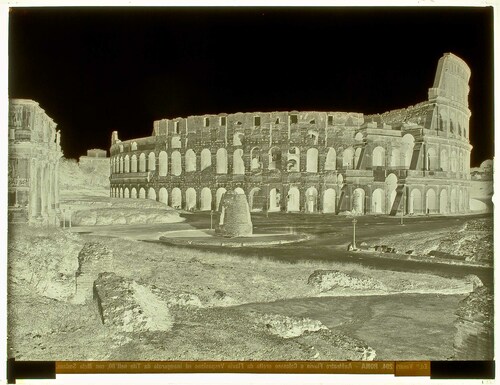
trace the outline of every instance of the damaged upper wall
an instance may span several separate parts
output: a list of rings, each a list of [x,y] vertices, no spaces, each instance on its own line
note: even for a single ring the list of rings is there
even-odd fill
[[[392,129],[400,129],[405,126],[412,126],[416,125],[423,129],[438,132],[440,136],[460,139],[468,142],[469,134],[469,121],[471,113],[468,107],[469,81],[471,74],[469,67],[462,59],[451,53],[446,53],[439,60],[433,85],[428,92],[428,100],[409,107],[366,116],[364,121],[392,125]]]

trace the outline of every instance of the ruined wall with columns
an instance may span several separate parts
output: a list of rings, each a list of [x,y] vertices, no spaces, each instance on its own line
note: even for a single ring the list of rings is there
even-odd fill
[[[223,193],[230,189],[246,195],[251,211],[271,211],[336,213],[355,210],[360,214],[443,214],[468,212],[469,206],[470,173],[469,112],[467,99],[470,70],[463,60],[452,54],[445,54],[439,61],[435,80],[427,101],[402,109],[366,116],[361,113],[304,111],[239,113],[196,116],[155,121],[152,136],[122,141],[114,131],[110,151],[111,182],[110,193],[112,197],[155,199],[173,207],[189,210],[217,210]]]
[[[35,101],[22,99],[11,99],[9,103],[9,122],[8,207],[9,221],[36,224],[58,224],[57,218],[59,207],[59,159],[63,156],[60,145],[60,133],[56,129],[57,125]]]

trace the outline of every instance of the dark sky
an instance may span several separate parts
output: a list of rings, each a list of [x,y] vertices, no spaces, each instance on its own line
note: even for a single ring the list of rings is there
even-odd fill
[[[464,59],[472,70],[469,100],[471,110],[470,135],[473,167],[493,154],[493,8],[235,8],[13,8],[10,13],[9,56],[9,97],[35,99],[56,122],[62,133],[61,141],[65,156],[77,158],[91,148],[109,149],[111,132],[117,129],[122,140],[151,135],[154,120],[209,113],[290,110],[348,111],[370,114],[403,107],[427,100],[427,89],[432,86],[438,59],[446,52],[452,52]]]

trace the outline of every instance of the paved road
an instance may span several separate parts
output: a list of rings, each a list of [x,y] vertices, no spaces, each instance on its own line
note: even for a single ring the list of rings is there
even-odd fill
[[[380,258],[380,254],[358,252],[354,253],[346,252],[346,245],[352,241],[352,218],[325,214],[321,215],[270,213],[268,217],[264,214],[251,214],[255,233],[280,233],[293,231],[313,234],[319,237],[312,240],[287,246],[275,246],[259,248],[232,248],[230,252],[245,256],[272,258],[290,262],[301,260],[325,260],[357,263],[374,268],[397,271],[428,272],[448,277],[462,277],[468,274],[477,274],[488,286],[493,284],[493,269],[489,268],[450,265]],[[358,242],[390,234],[435,230],[462,225],[471,218],[487,217],[487,214],[478,216],[453,216],[449,217],[437,216],[406,217],[402,226],[399,218],[384,216],[375,216],[357,217],[356,232]],[[80,227],[76,227],[72,231],[89,232],[99,235],[151,241],[156,241],[162,233],[176,230],[205,229],[210,227],[210,213],[205,213],[182,214],[186,218],[185,222],[166,224],[127,225]],[[210,247],[211,250],[228,252],[226,248]]]

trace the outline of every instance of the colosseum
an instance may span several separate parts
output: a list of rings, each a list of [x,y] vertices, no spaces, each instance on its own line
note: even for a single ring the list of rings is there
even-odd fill
[[[439,60],[433,86],[428,90],[428,100],[409,107],[372,115],[350,112],[327,112],[305,111],[239,113],[196,116],[155,121],[152,136],[121,141],[116,131],[112,132],[111,157],[111,197],[153,199],[175,208],[190,210],[217,210],[222,196],[228,189],[246,195],[251,211],[323,213],[354,212],[360,214],[438,214],[461,213],[469,211],[470,165],[469,121],[471,114],[468,104],[470,69],[463,60],[451,53],[446,53]]]

